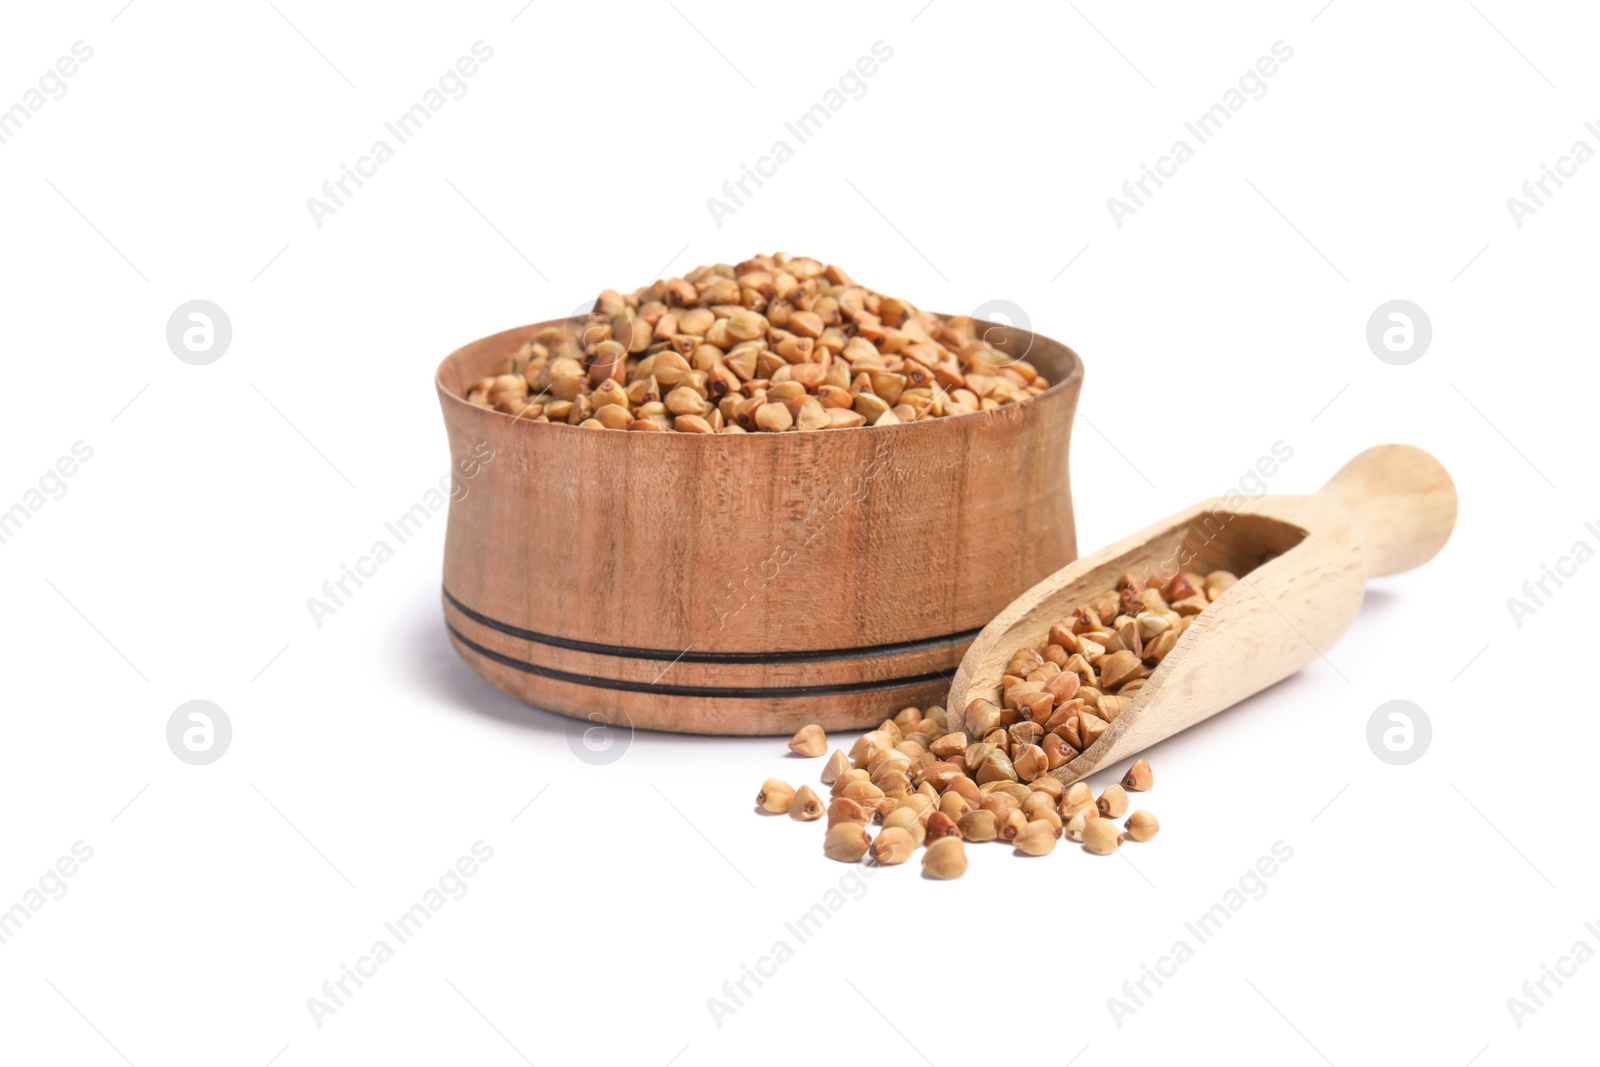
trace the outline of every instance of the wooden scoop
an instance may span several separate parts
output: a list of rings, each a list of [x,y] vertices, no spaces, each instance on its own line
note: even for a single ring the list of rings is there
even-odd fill
[[[1001,682],[1010,658],[1020,647],[1044,648],[1051,626],[1115,585],[1129,571],[1170,577],[1178,572],[1230,571],[1240,578],[1194,618],[1173,647],[1096,742],[1051,774],[1068,783],[1137,753],[1286,678],[1329,649],[1351,624],[1363,600],[1366,579],[1410,570],[1433,557],[1449,538],[1458,512],[1452,478],[1430,454],[1408,445],[1385,445],[1366,450],[1344,466],[1319,492],[1308,496],[1270,495],[1240,504],[1236,498],[1208,500],[1065,567],[1024,593],[984,628],[964,656],[948,696],[953,730],[971,700],[982,697],[1002,704]]]

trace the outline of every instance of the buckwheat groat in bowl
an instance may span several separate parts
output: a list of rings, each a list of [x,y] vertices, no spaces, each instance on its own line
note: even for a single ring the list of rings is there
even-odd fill
[[[436,376],[457,481],[449,512],[442,595],[447,626],[458,653],[491,684],[533,705],[593,721],[698,733],[788,734],[807,722],[841,728],[874,724],[903,707],[938,704],[971,638],[1015,596],[1077,556],[1068,474],[1068,442],[1083,371],[1076,353],[1060,343],[1013,327],[926,311],[858,284],[838,266],[780,253],[703,267],[631,292],[603,291],[589,315],[516,328],[471,343],[445,358]]]

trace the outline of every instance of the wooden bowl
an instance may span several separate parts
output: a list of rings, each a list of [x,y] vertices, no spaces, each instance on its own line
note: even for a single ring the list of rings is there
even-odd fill
[[[986,333],[992,344],[1032,362],[1053,385],[1037,397],[1003,409],[887,427],[744,435],[645,434],[533,422],[475,406],[462,399],[468,383],[500,370],[542,323],[499,333],[463,347],[444,359],[435,378],[454,462],[442,591],[446,623],[457,651],[486,681],[529,704],[592,721],[691,733],[786,735],[808,722],[839,730],[874,725],[903,707],[941,704],[964,653],[981,628],[1014,598],[1077,557],[1068,472],[1069,437],[1083,374],[1075,352],[1045,337],[996,324]]]

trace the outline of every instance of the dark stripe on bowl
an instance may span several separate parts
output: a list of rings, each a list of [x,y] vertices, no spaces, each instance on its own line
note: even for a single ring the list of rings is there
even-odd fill
[[[585,653],[626,658],[720,664],[802,663],[887,656],[910,652],[929,653],[974,640],[981,631],[981,627],[944,636],[900,643],[838,649],[766,652],[712,652],[676,651],[602,644],[555,636],[513,626],[491,618],[467,606],[444,587],[444,597],[467,618],[514,638]],[[758,690],[769,694],[773,690]]]
[[[676,696],[739,699],[751,699],[822,696],[873,692],[950,681],[949,676],[939,671],[894,679],[843,684],[767,687],[721,687],[687,686],[600,678],[543,667],[492,650],[478,644],[447,623],[450,632],[459,642],[479,655],[506,666],[552,680],[605,689]]]

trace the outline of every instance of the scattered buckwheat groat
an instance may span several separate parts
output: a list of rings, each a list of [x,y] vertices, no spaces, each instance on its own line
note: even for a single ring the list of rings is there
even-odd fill
[[[1125,776],[1122,782],[1123,788],[1129,791],[1138,792],[1146,791],[1152,787],[1153,780],[1148,761],[1139,758],[1132,766]]]
[[[1145,810],[1140,810],[1133,813],[1126,822],[1126,836],[1130,839],[1137,842],[1146,842],[1153,838],[1159,830],[1159,823],[1153,814]]]
[[[1121,832],[1111,819],[1097,818],[1088,822],[1084,829],[1084,849],[1094,854],[1106,855],[1112,853],[1120,846],[1122,839]]]
[[[811,724],[801,728],[794,735],[789,745],[790,750],[801,756],[811,758],[822,756],[827,750],[827,739],[822,727],[816,724]]]
[[[863,823],[841,822],[828,829],[824,843],[824,852],[828,858],[844,862],[857,862],[866,852],[871,843]]]
[[[607,289],[587,317],[540,330],[492,376],[473,382],[465,394],[468,402],[527,420],[612,430],[696,433],[799,432],[899,424],[1002,408],[1027,400],[1050,386],[1031,364],[992,348],[979,324],[966,315],[945,319],[859,285],[837,266],[780,253],[696,268],[683,277],[664,279],[625,295]]]
[[[782,814],[788,811],[796,794],[794,789],[786,782],[773,778],[765,781],[756,799],[757,804],[767,811],[774,814]]]
[[[1097,804],[1098,812],[1101,818],[1116,819],[1126,814],[1128,806],[1128,798],[1125,790],[1121,785],[1113,784],[1107,786]]]
[[[819,797],[809,785],[802,785],[795,793],[788,809],[788,814],[793,818],[803,821],[812,821],[824,815],[824,808]]]
[[[933,842],[927,849],[921,862],[925,876],[942,880],[959,878],[964,874],[968,866],[962,842],[959,837],[945,837]]]
[[[882,865],[897,865],[908,860],[917,846],[914,836],[905,828],[894,827],[881,830],[871,844],[871,853],[874,860]]]
[[[853,800],[841,797],[834,800],[829,806],[827,810],[828,821],[827,826],[829,830],[838,823],[847,822],[855,822],[865,824],[870,817],[867,811]]]
[[[1058,829],[1045,820],[1035,820],[1028,823],[1014,838],[1013,843],[1018,850],[1030,856],[1041,856],[1053,851],[1059,833]]]

